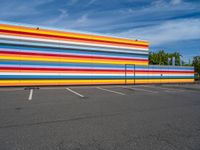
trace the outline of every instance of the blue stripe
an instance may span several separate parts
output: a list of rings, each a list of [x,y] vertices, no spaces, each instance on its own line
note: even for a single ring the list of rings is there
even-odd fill
[[[141,50],[131,50],[124,48],[119,48],[121,49],[115,48],[111,48],[99,47],[95,46],[97,47],[92,46],[94,47],[82,46],[75,46],[67,45],[67,46],[60,44],[48,44],[40,42],[35,43],[31,42],[11,41],[13,40],[1,40],[0,38],[0,43],[10,45],[10,44],[19,45],[23,45],[36,47],[40,47],[57,48],[66,49],[66,48],[86,50],[103,51],[107,52],[111,51],[109,52],[125,53],[136,54],[136,53],[143,54],[147,54],[148,56],[148,51],[144,50],[145,51]]]
[[[77,63],[66,63],[48,62],[44,62],[36,61],[38,62],[32,61],[16,61],[4,60],[0,60],[0,65],[6,65],[17,66],[32,67],[55,67],[74,67],[91,68],[99,68],[104,69],[102,68],[109,69],[116,69],[125,70],[125,65],[121,65],[113,64],[114,65],[108,64],[97,64],[83,63],[85,64]],[[135,70],[139,70],[143,69],[146,70],[150,69],[149,71],[153,70],[158,69],[161,71],[166,71],[170,70],[179,71],[185,71],[183,70],[189,71],[193,71],[193,67],[189,68],[185,68],[179,67],[181,68],[175,67],[177,68],[171,67],[169,66],[168,68],[164,67],[156,67],[154,68],[146,66],[135,66]],[[130,70],[134,70],[134,66],[132,64],[130,67],[130,65],[126,67],[128,68],[126,69]]]
[[[159,66],[155,66],[149,65],[149,67],[147,68],[152,69],[161,69],[165,70],[163,69],[167,70],[168,69],[177,71],[175,70],[189,70],[193,71],[194,68],[192,67],[176,66],[165,66],[167,65],[163,66],[165,65]]]
[[[17,51],[18,50],[25,52],[33,52],[31,51],[40,52],[49,52],[49,54],[54,54],[54,52],[58,52],[56,54],[62,53],[67,54],[83,54],[87,55],[102,56],[106,57],[107,56],[114,56],[119,58],[121,57],[136,58],[140,58],[147,59],[148,57],[148,55],[146,54],[126,54],[122,53],[106,52],[102,52],[88,51],[84,50],[84,51],[79,50],[65,49],[61,49],[45,48],[41,48],[43,47],[37,48],[33,47],[21,46],[0,45],[0,48],[15,50]]]
[[[82,63],[84,64],[78,63],[66,63],[50,62],[44,62],[40,61],[42,62],[36,61],[38,62],[32,61],[16,61],[4,60],[0,60],[0,64],[5,65],[19,65],[23,66],[28,65],[26,66],[30,65],[34,66],[34,65],[49,67],[53,66],[51,67],[88,67],[88,68],[92,67],[96,67],[111,68],[120,68],[118,69],[123,68],[124,70],[125,66],[123,65],[114,65],[106,64],[104,65],[100,64],[96,64]]]

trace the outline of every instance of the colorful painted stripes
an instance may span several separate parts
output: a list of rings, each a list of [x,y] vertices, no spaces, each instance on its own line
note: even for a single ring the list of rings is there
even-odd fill
[[[194,69],[191,67],[153,66],[148,66],[148,43],[144,41],[138,41],[126,39],[89,34],[80,33],[76,33],[31,27],[6,24],[0,24],[0,86],[19,86],[54,85],[82,85],[105,84],[137,84],[160,83],[192,82],[194,79]]]
[[[117,38],[111,37],[101,36],[76,33],[60,31],[56,31],[44,29],[28,27],[23,27],[11,25],[0,24],[0,33],[3,35],[12,35],[30,37],[36,38],[53,39],[67,41],[82,42],[92,44],[94,43],[99,44],[113,45],[117,46],[134,47],[148,48],[148,43],[143,41],[137,41],[126,39]]]

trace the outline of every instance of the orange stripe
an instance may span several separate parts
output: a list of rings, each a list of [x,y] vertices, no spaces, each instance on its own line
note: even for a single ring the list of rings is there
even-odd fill
[[[65,35],[67,38],[67,36],[72,37],[76,37],[80,38],[80,37],[87,40],[92,39],[96,39],[100,40],[116,42],[133,43],[140,43],[142,45],[146,45],[147,47],[148,43],[149,42],[143,41],[139,41],[133,40],[122,38],[113,37],[105,36],[95,35],[79,33],[75,33],[63,31],[58,31],[54,30],[44,29],[36,30],[36,28],[30,27],[11,25],[0,24],[0,28],[9,29],[13,31],[20,30],[21,30],[32,33],[37,33],[39,32],[44,34],[55,35]]]
[[[72,58],[62,57],[46,56],[39,56],[23,55],[17,55],[21,58],[42,58],[51,60],[52,58],[52,60],[55,59],[59,60],[59,58],[62,63],[62,60],[68,59],[73,60],[82,61],[86,60],[85,61],[89,60],[87,61],[94,61],[93,63],[97,63],[95,61],[104,62],[117,62],[121,63],[119,62],[126,64],[126,62],[135,62],[139,63],[146,64],[149,62],[147,61],[139,61],[135,60],[137,61],[133,61],[127,60],[129,61],[123,60],[117,60],[101,59],[97,59],[91,58],[93,59],[83,58],[75,58],[77,57]],[[16,57],[16,55],[14,54],[1,54],[1,56]]]

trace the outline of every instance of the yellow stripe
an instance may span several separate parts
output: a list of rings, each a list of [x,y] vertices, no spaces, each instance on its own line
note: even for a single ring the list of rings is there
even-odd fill
[[[194,82],[194,79],[144,79],[142,80],[137,80],[135,81],[136,85],[138,83],[173,83],[188,82]]]
[[[15,86],[38,85],[82,85],[103,84],[125,84],[125,80],[123,79],[119,80],[0,80],[0,86]],[[147,80],[149,79],[145,79],[143,80],[135,80],[136,85],[137,84],[148,83],[169,83],[188,82],[194,82],[194,79],[173,79],[167,80],[165,79],[161,80],[157,79],[153,79]],[[134,80],[127,80],[127,83],[132,84],[134,83]]]
[[[126,44],[140,44],[146,46],[148,46],[148,42],[144,41],[137,41],[128,39],[118,38],[103,36],[92,35],[86,34],[75,33],[69,32],[65,32],[53,30],[49,30],[41,29],[37,30],[36,28],[26,27],[20,26],[16,26],[0,24],[0,29],[8,30],[13,31],[19,31],[31,33],[36,33],[52,35],[59,36],[70,37],[75,38],[79,38],[87,40],[102,40],[108,42],[120,42]]]
[[[111,61],[99,60],[89,59],[91,60],[72,59],[64,58],[66,59],[61,58],[57,58],[51,59],[53,58],[37,57],[30,56],[28,57],[20,57],[20,55],[12,56],[6,56],[2,55],[1,54],[0,59],[9,60],[15,60],[32,61],[40,61],[57,62],[66,62],[83,63],[91,63],[108,64],[127,64],[144,65],[148,65],[148,61],[145,62],[141,61]]]
[[[84,85],[101,84],[124,84],[125,82],[125,80],[0,80],[0,86],[17,86],[34,85]]]

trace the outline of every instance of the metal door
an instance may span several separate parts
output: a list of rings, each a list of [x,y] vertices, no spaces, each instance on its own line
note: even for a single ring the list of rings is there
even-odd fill
[[[135,86],[135,64],[125,64],[125,85],[128,84],[134,84]]]

